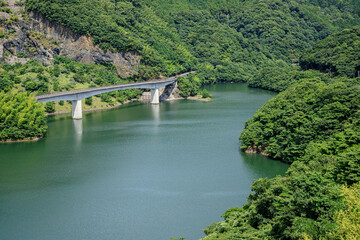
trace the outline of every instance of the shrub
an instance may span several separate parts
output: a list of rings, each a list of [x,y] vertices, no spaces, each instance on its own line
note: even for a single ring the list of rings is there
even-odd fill
[[[91,106],[93,101],[92,97],[87,97],[89,98],[85,98],[85,104]]]
[[[205,89],[204,88],[201,92],[202,98],[212,98],[212,95]]]
[[[47,113],[51,113],[55,112],[55,103],[53,102],[47,102],[45,105],[45,110]]]
[[[26,92],[20,93],[8,93],[0,92],[0,140],[13,140],[29,138],[40,137],[44,136],[47,131],[46,121],[46,117],[44,114],[44,109],[41,105],[37,103],[33,96],[28,96]]]

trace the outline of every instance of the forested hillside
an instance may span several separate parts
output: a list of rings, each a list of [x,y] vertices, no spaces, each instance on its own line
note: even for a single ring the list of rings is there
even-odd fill
[[[124,79],[118,76],[114,68],[93,64],[86,64],[80,63],[62,56],[55,57],[54,66],[45,66],[36,61],[30,61],[25,64],[18,63],[13,65],[3,64],[3,70],[0,74],[2,80],[0,83],[0,91],[10,91],[14,93],[18,91],[25,91],[29,94],[34,93],[38,95],[57,92],[116,84],[126,83],[134,79]],[[101,106],[101,102],[107,105],[113,106],[118,103],[123,103],[128,100],[135,98],[139,98],[143,91],[139,89],[130,89],[132,90],[116,91],[92,97],[86,99],[84,108],[91,108],[94,102]],[[55,104],[58,111],[65,111],[71,108],[71,102],[59,101],[61,102],[48,102],[46,105],[46,111],[51,113],[55,111]]]
[[[360,237],[357,232],[354,238],[339,238],[352,233],[341,229],[347,227],[339,224],[346,220],[346,216],[337,217],[341,211],[347,211],[348,207],[342,200],[340,188],[341,184],[352,185],[360,180],[359,154],[360,134],[359,116],[360,93],[359,89],[360,79],[338,79],[328,84],[315,78],[301,80],[265,104],[246,124],[240,138],[243,149],[251,149],[288,162],[293,162],[285,177],[278,177],[271,179],[260,179],[255,181],[252,187],[253,192],[248,198],[248,203],[241,208],[230,209],[223,215],[225,222],[217,223],[207,228],[204,232],[209,236],[204,239],[301,239],[306,236],[312,239],[356,239]],[[356,215],[350,223],[358,222],[360,215]]]
[[[337,76],[360,77],[360,26],[356,26],[356,27],[342,31],[342,32],[332,35],[326,39],[318,42],[300,58],[300,64],[303,69],[315,69],[329,73],[330,76]]]
[[[359,59],[360,47],[359,32],[360,18],[360,2],[356,0],[197,0],[122,0],[25,0],[27,11],[39,12],[48,19],[71,29],[74,33],[90,37],[94,43],[105,51],[116,52],[132,51],[141,54],[139,72],[127,79],[118,77],[112,66],[103,62],[99,65],[78,63],[65,57],[56,57],[51,65],[30,62],[23,64],[2,64],[0,88],[3,99],[8,99],[19,90],[21,98],[33,92],[44,93],[117,83],[133,80],[145,80],[160,76],[166,76],[191,70],[197,70],[197,74],[178,81],[183,96],[196,95],[202,85],[218,82],[247,82],[250,86],[281,92],[278,96],[268,102],[247,123],[240,137],[242,150],[260,153],[292,164],[285,177],[256,180],[252,187],[253,192],[244,207],[230,209],[223,216],[226,221],[213,224],[205,230],[208,239],[359,239],[359,232],[349,233],[344,222],[353,227],[360,217],[354,213],[359,207],[351,199],[359,194],[360,164],[360,121],[360,98]],[[137,96],[139,92],[117,92],[86,100],[88,105],[100,100],[112,104]],[[22,112],[23,106],[13,103],[14,111],[8,110],[2,117],[7,125],[7,113],[17,119],[13,123],[21,129],[12,132],[19,134],[33,124],[16,117],[15,112]],[[69,107],[69,103],[58,102],[56,108]],[[46,108],[49,113],[54,110],[54,106],[48,103]],[[41,117],[35,125],[44,130]],[[41,135],[30,129],[30,134],[21,137]],[[2,135],[2,139],[14,137]],[[41,113],[36,111],[35,117]],[[3,125],[2,129],[9,129]]]
[[[350,29],[346,29],[338,33],[331,35],[327,38],[316,43],[303,54],[300,59],[300,69],[290,66],[278,61],[263,68],[258,71],[249,79],[248,84],[252,87],[257,87],[274,91],[282,91],[302,78],[308,78],[317,77],[326,83],[331,77],[344,76],[352,78],[360,76],[360,26],[356,26]]]
[[[27,9],[40,12],[48,19],[57,22],[81,35],[88,35],[92,37],[95,44],[99,45],[104,50],[123,52],[133,50],[139,52],[142,57],[141,62],[143,64],[139,74],[145,78],[150,76],[163,74],[168,76],[177,72],[184,72],[195,67],[197,60],[188,51],[179,38],[175,29],[162,19],[157,16],[152,9],[140,1],[116,1],[84,0],[71,1],[65,0],[46,1],[32,0],[26,0]]]
[[[192,69],[198,69],[202,82],[209,83],[216,81],[246,82],[259,70],[269,65],[280,64],[289,66],[292,61],[296,61],[303,51],[330,34],[359,23],[358,3],[352,0],[342,1],[336,0],[331,3],[320,1],[292,1],[278,0],[274,1],[266,0],[259,1],[251,0],[247,1],[213,0],[192,1],[178,0],[171,1],[159,0],[155,1],[143,0],[132,1],[80,0],[75,1],[63,0],[48,1],[26,0],[26,5],[29,10],[38,11],[49,19],[68,27],[77,33],[93,36],[95,43],[105,49],[113,51],[121,51],[134,50],[140,52],[141,56],[142,70],[140,74],[147,76],[150,72],[160,74],[168,75]]]
[[[359,192],[360,170],[359,164],[360,134],[360,92],[359,88],[360,78],[351,78],[358,64],[359,58],[353,50],[353,43],[357,41],[357,27],[332,35],[318,43],[310,50],[306,54],[322,57],[336,63],[335,59],[339,56],[339,49],[328,46],[335,39],[339,39],[333,44],[342,46],[341,50],[350,54],[341,55],[351,71],[337,73],[346,77],[330,77],[329,73],[324,74],[314,71],[306,71],[282,72],[269,75],[276,85],[275,79],[281,79],[280,75],[289,77],[293,84],[274,98],[270,100],[256,112],[252,119],[248,120],[240,137],[241,149],[248,152],[263,154],[292,164],[288,170],[285,177],[278,177],[271,179],[260,179],[255,181],[252,187],[253,192],[248,198],[248,203],[241,208],[235,208],[228,210],[223,216],[226,221],[212,225],[204,231],[208,236],[204,239],[356,239],[360,237],[358,229],[359,214],[355,212],[360,202],[348,199],[347,195],[349,190],[355,195]],[[351,186],[352,190],[347,189],[344,185]],[[327,51],[326,58],[323,51]],[[345,45],[346,40],[350,45]]]

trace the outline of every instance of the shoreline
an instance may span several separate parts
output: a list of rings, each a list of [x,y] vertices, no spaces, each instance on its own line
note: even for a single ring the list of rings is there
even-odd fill
[[[272,160],[279,161],[285,163],[289,165],[293,164],[282,159],[278,158],[273,158],[270,154],[266,153],[266,150],[264,149],[260,150],[259,148],[255,146],[245,150],[244,149],[240,149],[240,151],[244,152],[245,154],[258,155],[266,157]]]
[[[14,143],[29,142],[33,142],[38,141],[44,138],[45,136],[41,137],[37,137],[29,139],[25,139],[11,140],[0,140],[0,143]]]
[[[131,99],[133,100],[128,100],[123,103],[119,103],[109,107],[103,108],[99,108],[83,109],[83,112],[88,112],[97,111],[108,110],[116,108],[120,106],[128,104],[134,102],[140,102],[144,103],[148,102],[140,99]],[[40,137],[37,137],[29,139],[6,140],[0,140],[0,144],[5,143],[13,143],[32,142],[36,142],[46,137],[44,136]],[[210,98],[203,98],[195,96],[193,97],[184,98],[182,97],[178,97],[170,99],[162,100],[165,101],[188,100],[195,101],[209,102],[213,100]],[[71,111],[58,111],[60,112],[49,113],[45,113],[45,115],[50,116],[60,115],[65,114],[71,114]]]
[[[193,96],[195,97],[189,97],[185,99],[188,100],[192,100],[197,101],[208,102],[212,101],[212,98],[205,98],[199,97]]]
[[[259,151],[261,152],[257,151],[253,150],[254,149],[248,149],[250,150],[245,150],[244,153],[249,154],[258,154],[265,157],[270,157],[270,155],[266,153],[264,152],[266,151]]]
[[[82,109],[83,112],[90,112],[94,111],[107,110],[111,109],[127,104],[138,101],[141,102],[142,102],[141,100],[137,99],[135,100],[128,100],[123,103],[119,103],[114,105],[115,106],[111,106],[103,108],[98,108]],[[50,116],[56,115],[67,114],[72,113],[72,111],[58,111],[60,112],[46,113],[45,114],[45,115]]]
[[[250,148],[245,150],[241,150],[247,154],[257,154],[261,155],[265,157],[270,157],[270,154],[267,154],[265,151],[265,149],[261,148],[256,147],[258,146],[254,146]]]
[[[148,102],[140,99],[131,99],[133,100],[128,100],[123,103],[119,103],[114,105],[115,106],[111,106],[103,108],[96,108],[84,109],[81,111],[85,112],[100,111],[104,110],[108,110],[116,108],[130,103],[137,102],[145,103]],[[170,99],[162,100],[164,101],[168,101],[185,100],[200,101],[205,102],[209,102],[213,100],[210,98],[203,98],[194,96],[192,97],[185,98],[181,97],[178,97]],[[60,112],[46,113],[44,115],[51,116],[66,114],[72,113],[72,111],[58,111]]]

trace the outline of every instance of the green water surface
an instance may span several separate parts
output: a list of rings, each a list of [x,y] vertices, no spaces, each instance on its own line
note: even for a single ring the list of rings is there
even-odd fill
[[[70,115],[63,115],[49,118],[48,138],[36,142],[0,144],[0,240],[64,240],[133,239],[156,240],[182,236],[189,240],[203,237],[203,229],[212,223],[222,220],[220,216],[229,208],[239,206],[245,203],[253,180],[262,177],[272,177],[278,174],[284,174],[289,165],[256,155],[249,155],[239,152],[238,138],[246,120],[250,118],[274,93],[256,89],[250,89],[240,84],[220,84],[206,88],[214,97],[213,102],[185,101],[163,102],[159,105],[141,104],[133,104],[107,111],[85,113],[82,120],[73,121]]]

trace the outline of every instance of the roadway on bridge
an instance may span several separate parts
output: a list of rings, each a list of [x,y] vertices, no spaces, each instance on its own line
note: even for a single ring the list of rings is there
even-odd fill
[[[188,72],[180,75],[175,76],[162,80],[150,81],[130,83],[121,84],[99,87],[60,92],[55,93],[36,96],[37,102],[63,101],[72,101],[72,119],[82,119],[82,105],[81,100],[85,98],[109,92],[121,90],[140,88],[145,89],[151,89],[151,104],[158,104],[160,100],[159,97],[159,88],[172,84],[176,82],[179,76],[186,76],[192,72]]]
[[[177,80],[178,77],[182,76],[186,76],[191,73],[194,73],[192,72],[186,72],[188,73],[180,74],[181,75],[171,77],[163,80],[149,81],[130,83],[112,85],[99,87],[90,88],[73,90],[70,91],[60,92],[35,96],[38,102],[59,101],[58,97],[67,96],[71,96],[81,94],[81,95],[85,94],[91,96],[96,95],[107,92],[114,91],[118,90],[119,88],[123,89],[140,88],[154,88],[151,86],[163,85],[167,85]],[[61,99],[64,100],[77,100],[75,99]],[[146,85],[152,85],[148,87]],[[96,94],[91,94],[91,93],[95,93]]]

